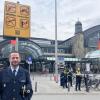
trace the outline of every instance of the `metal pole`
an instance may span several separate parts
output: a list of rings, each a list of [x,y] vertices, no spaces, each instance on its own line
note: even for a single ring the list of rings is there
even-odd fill
[[[15,50],[18,51],[18,37],[16,37],[16,41]]]
[[[58,82],[58,54],[57,49],[58,49],[57,36],[57,0],[55,0],[55,81]]]
[[[29,70],[28,68],[29,71],[29,75],[30,73],[30,63],[29,66]]]
[[[35,92],[37,92],[37,82],[35,82]]]
[[[18,51],[18,37],[16,37],[16,41],[15,50]],[[21,2],[17,1],[17,5],[19,5],[19,3]]]

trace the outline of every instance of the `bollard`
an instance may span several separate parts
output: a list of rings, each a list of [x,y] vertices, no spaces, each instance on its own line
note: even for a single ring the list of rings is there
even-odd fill
[[[87,82],[85,82],[86,88],[86,92],[89,92],[89,88],[90,90],[89,86],[90,84],[89,83],[90,79],[89,81],[89,75],[87,73],[85,81]]]
[[[52,74],[50,74],[50,80],[52,80]]]
[[[51,78],[51,74],[50,76],[50,80],[53,80]]]
[[[57,84],[58,82],[58,75],[54,75],[54,80]]]
[[[69,81],[67,87],[68,85],[68,92],[70,92],[70,84]]]
[[[35,82],[35,92],[37,92],[37,82]]]
[[[33,81],[34,79],[34,74],[33,76]]]

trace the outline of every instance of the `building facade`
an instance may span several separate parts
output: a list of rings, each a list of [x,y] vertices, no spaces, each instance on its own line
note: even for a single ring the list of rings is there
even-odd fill
[[[82,24],[79,20],[75,25],[75,35],[72,37],[66,40],[62,41],[58,41],[58,58],[59,62],[66,64],[68,63],[72,65],[73,64],[75,65],[78,61],[78,63],[82,61],[80,60],[83,58],[85,58],[85,56],[88,52],[97,50],[97,44],[100,37],[99,38],[100,29],[100,25],[95,26],[86,30],[82,30]],[[52,40],[40,38],[33,38],[25,39],[19,38],[18,47],[18,49],[21,54],[22,61],[27,61],[28,57],[31,57],[33,62],[31,66],[34,71],[42,71],[46,69],[47,68],[49,68],[49,71],[53,72],[54,71],[55,57],[55,40]],[[15,45],[11,44],[10,40],[16,39],[14,38],[3,37],[1,34],[0,39],[0,58],[2,62],[2,58],[8,58],[9,53],[13,50],[15,49]]]

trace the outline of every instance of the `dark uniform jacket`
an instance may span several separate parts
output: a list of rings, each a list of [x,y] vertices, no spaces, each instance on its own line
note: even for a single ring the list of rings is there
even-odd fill
[[[3,70],[3,71],[0,72],[0,94],[1,100],[30,100],[31,97],[33,93],[32,88],[30,77],[29,73],[27,72],[29,71],[27,71],[21,67],[20,66],[16,76],[14,76],[10,67],[7,67],[9,68]],[[26,87],[24,92],[23,87]],[[28,91],[28,92],[26,91],[27,89]]]

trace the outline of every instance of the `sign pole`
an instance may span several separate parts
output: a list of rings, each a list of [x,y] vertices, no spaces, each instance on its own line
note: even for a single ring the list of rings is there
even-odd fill
[[[30,73],[30,63],[29,65],[29,75]]]
[[[16,37],[16,41],[15,50],[18,51],[18,39],[19,41],[18,37]]]
[[[29,69],[29,75],[30,73],[30,68],[32,63],[32,59],[30,55],[27,60],[27,62],[29,65],[28,71]]]

